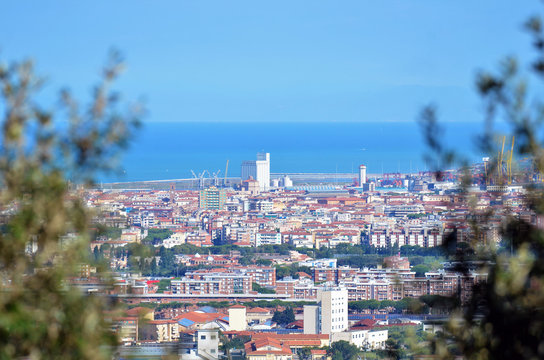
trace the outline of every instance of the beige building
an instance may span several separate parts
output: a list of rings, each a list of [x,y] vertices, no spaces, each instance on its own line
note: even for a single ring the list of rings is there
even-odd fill
[[[121,241],[130,242],[140,243],[141,239],[141,233],[139,229],[123,229],[122,232],[121,237]]]
[[[247,320],[249,324],[262,324],[266,322],[267,321],[272,319],[273,315],[272,311],[268,309],[259,307],[254,307],[256,308],[251,308],[246,311]]]
[[[142,324],[140,328],[140,340],[150,340],[158,342],[170,342],[177,341],[180,336],[179,328],[178,324],[176,320],[154,320],[152,321],[148,321]]]
[[[247,329],[247,318],[246,307],[241,305],[234,305],[228,309],[229,315],[229,330],[243,331]]]

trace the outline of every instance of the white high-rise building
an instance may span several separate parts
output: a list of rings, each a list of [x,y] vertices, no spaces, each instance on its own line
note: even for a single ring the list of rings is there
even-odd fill
[[[347,289],[343,288],[329,288],[318,291],[319,306],[304,306],[304,333],[314,333],[317,329],[316,333],[329,334],[345,331],[348,327],[348,296]]]
[[[251,178],[259,182],[259,186],[261,191],[268,191],[270,188],[270,153],[257,153],[257,160],[251,161],[246,161],[242,162],[241,173],[241,181],[247,180]]]
[[[361,187],[367,182],[366,175],[366,166],[364,165],[360,165],[359,168],[359,186],[361,186]]]

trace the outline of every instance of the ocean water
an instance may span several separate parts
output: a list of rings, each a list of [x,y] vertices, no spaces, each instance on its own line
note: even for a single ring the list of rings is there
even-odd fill
[[[192,178],[191,169],[197,174],[205,170],[211,173],[218,172],[220,177],[224,176],[226,163],[229,159],[228,176],[240,176],[241,161],[255,159],[257,152],[263,151],[271,153],[271,173],[313,173],[317,172],[336,173],[355,173],[360,164],[366,164],[368,174],[425,170],[426,166],[423,155],[428,152],[419,125],[415,123],[260,123],[187,123],[145,123],[120,161],[120,174],[100,177],[100,181],[132,181]],[[444,123],[445,131],[441,139],[443,143],[474,161],[479,161],[483,155],[475,151],[475,137],[481,129],[481,124],[475,123]]]

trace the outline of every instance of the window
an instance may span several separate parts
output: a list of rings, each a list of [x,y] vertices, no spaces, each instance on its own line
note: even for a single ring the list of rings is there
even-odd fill
[[[205,335],[201,335],[200,338],[201,340],[205,340],[206,338],[206,336]]]
[[[216,336],[215,335],[211,335],[211,340],[215,340],[216,338]]]
[[[217,351],[214,349],[212,349],[209,351],[213,354]]]

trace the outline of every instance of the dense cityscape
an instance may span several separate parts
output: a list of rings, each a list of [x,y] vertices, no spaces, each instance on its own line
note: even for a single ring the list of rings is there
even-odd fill
[[[470,168],[471,185],[462,190],[459,178],[462,172],[453,170],[440,175],[429,172],[367,176],[366,165],[361,165],[352,183],[295,184],[286,174],[270,179],[270,153],[258,153],[257,160],[242,162],[238,185],[226,187],[226,178],[195,182],[195,190],[176,190],[175,183],[162,183],[163,190],[105,189],[88,190],[83,193],[87,206],[95,210],[95,238],[90,244],[91,262],[81,266],[81,276],[70,281],[88,293],[106,293],[121,300],[127,307],[123,316],[111,318],[112,325],[122,341],[121,357],[158,356],[177,351],[183,359],[245,356],[250,359],[323,359],[328,353],[322,348],[343,341],[376,357],[395,343],[406,347],[406,333],[411,327],[422,341],[440,329],[450,313],[437,300],[451,298],[463,303],[471,299],[473,285],[486,281],[487,273],[475,269],[461,273],[444,250],[445,242],[463,243],[475,235],[464,221],[469,213],[476,214],[490,208],[498,210],[477,237],[482,246],[501,246],[501,226],[508,216],[521,218],[540,227],[542,219],[522,205],[526,190],[517,180],[535,182],[539,175],[517,173],[515,180],[508,159],[495,178],[483,174],[489,166],[487,158]],[[96,267],[102,264],[111,270],[114,281],[112,289],[96,273]],[[463,199],[467,196],[473,198],[471,209]]]
[[[308,1],[84,1],[42,2],[22,0],[3,3],[0,43],[0,359],[165,360],[544,360],[544,102],[541,95],[544,76],[544,21],[540,2],[403,0],[322,2]]]

